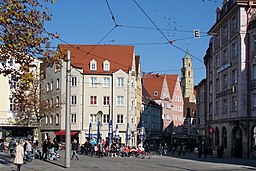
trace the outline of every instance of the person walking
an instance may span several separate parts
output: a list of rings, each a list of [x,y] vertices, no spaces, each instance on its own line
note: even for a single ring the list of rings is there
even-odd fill
[[[76,139],[74,139],[74,141],[72,143],[72,154],[71,161],[75,155],[75,157],[76,157],[78,161],[79,159],[77,155],[78,147],[78,143]]]
[[[22,146],[22,142],[20,141],[18,141],[18,145],[16,146],[15,153],[14,164],[18,165],[17,166],[17,171],[20,171],[21,169],[21,165],[25,162],[23,161],[24,155],[24,147]]]
[[[159,149],[160,156],[162,156],[163,152],[163,147],[161,143],[160,142]]]
[[[31,143],[27,138],[26,143],[26,158],[30,163],[32,160],[32,147]]]
[[[9,144],[9,148],[8,146],[10,153],[10,157],[13,158],[14,158],[14,151],[16,146],[16,142],[13,137],[10,143]]]
[[[165,143],[163,148],[164,152],[165,157],[166,156],[168,152],[168,147],[167,143]]]

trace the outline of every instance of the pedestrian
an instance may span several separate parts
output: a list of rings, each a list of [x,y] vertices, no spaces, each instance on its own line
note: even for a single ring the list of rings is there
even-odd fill
[[[78,147],[78,143],[76,139],[74,139],[72,143],[72,154],[71,161],[75,155],[76,159],[77,158],[78,161],[79,159],[77,155]]]
[[[201,158],[202,151],[202,147],[203,146],[199,145],[198,150],[198,158]]]
[[[159,151],[161,157],[163,153],[163,147],[161,143],[159,146]]]
[[[27,161],[31,162],[32,160],[32,147],[31,142],[27,139],[25,143],[26,143],[26,157]]]
[[[205,146],[204,151],[205,158],[207,158],[207,156],[209,152],[209,147],[207,146]]]
[[[182,148],[181,150],[181,146],[182,145],[178,144],[177,148],[178,154],[179,157],[181,154]]]
[[[168,152],[168,147],[167,143],[165,143],[163,148],[164,152],[165,157],[166,156]]]
[[[16,142],[13,137],[10,143],[9,144],[9,148],[8,146],[10,153],[10,157],[13,158],[14,158],[14,151],[16,146]]]
[[[183,143],[182,148],[183,155],[185,155],[186,149],[186,145],[184,144]]]
[[[18,165],[17,166],[17,171],[20,171],[21,169],[21,165],[25,162],[23,161],[24,155],[24,147],[22,145],[22,141],[19,140],[18,143],[17,147],[16,145],[15,153],[14,164]]]
[[[43,160],[47,160],[48,158],[48,141],[46,138],[43,143],[42,150],[42,156],[41,156]]]
[[[146,143],[145,146],[145,158],[147,155],[149,160],[151,156],[150,155],[150,147],[148,143]]]

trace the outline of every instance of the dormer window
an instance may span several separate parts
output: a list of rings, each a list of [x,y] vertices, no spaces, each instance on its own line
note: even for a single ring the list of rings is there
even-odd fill
[[[105,71],[109,71],[110,69],[110,62],[106,60],[105,60],[103,64],[103,70]]]
[[[94,60],[93,59],[90,63],[90,70],[97,70],[97,62]]]
[[[154,91],[153,95],[154,93],[154,96],[158,96],[158,91]]]

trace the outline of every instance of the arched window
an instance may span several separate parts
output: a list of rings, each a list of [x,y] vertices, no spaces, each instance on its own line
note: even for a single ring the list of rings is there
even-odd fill
[[[225,149],[226,147],[227,149],[227,132],[226,127],[223,127],[222,130],[222,143]]]

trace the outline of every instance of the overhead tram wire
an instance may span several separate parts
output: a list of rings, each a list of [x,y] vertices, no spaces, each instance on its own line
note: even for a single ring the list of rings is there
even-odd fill
[[[108,0],[106,0],[106,3],[110,12],[113,22],[114,20],[115,26],[119,26],[116,21],[110,6],[108,2]]]
[[[177,46],[173,44],[173,42],[169,40],[166,36],[161,30],[154,22],[147,14],[142,8],[136,1],[137,0],[133,0],[133,1],[144,14],[156,28],[169,43],[171,45],[177,49],[179,49],[181,51],[185,53],[187,53],[194,58],[203,63],[205,63],[200,59],[198,58],[184,50]]]

